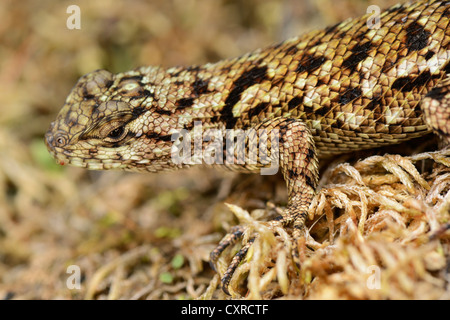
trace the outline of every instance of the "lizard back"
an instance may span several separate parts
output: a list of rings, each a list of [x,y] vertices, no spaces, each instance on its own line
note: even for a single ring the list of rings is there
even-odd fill
[[[234,58],[200,66],[164,68],[154,66],[142,67],[115,75],[103,70],[95,71],[82,77],[69,95],[56,121],[52,123],[46,139],[50,152],[62,162],[95,169],[123,168],[157,171],[170,167],[170,136],[175,130],[192,129],[195,121],[202,121],[204,128],[235,129],[248,129],[276,117],[300,119],[308,126],[314,139],[318,156],[342,153],[397,143],[429,133],[432,129],[425,123],[420,105],[422,98],[450,72],[450,51],[449,4],[445,1],[418,1],[395,6],[381,13],[378,26],[371,26],[373,15],[368,14],[358,19],[350,19],[330,27]]]
[[[175,103],[175,107],[191,107],[197,112],[193,117],[201,117],[204,122],[212,125],[221,124],[226,128],[250,128],[268,119],[278,117],[302,119],[311,130],[319,154],[334,154],[398,143],[430,132],[423,118],[420,103],[422,99],[449,71],[450,50],[449,45],[450,35],[448,5],[443,1],[422,2],[398,5],[381,14],[379,27],[369,28],[370,13],[358,19],[350,19],[320,31],[313,32],[243,56],[239,58],[187,69],[169,69],[168,74],[181,84],[180,89],[189,92]]]

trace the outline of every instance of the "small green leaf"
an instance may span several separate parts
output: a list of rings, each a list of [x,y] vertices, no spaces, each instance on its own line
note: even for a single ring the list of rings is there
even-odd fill
[[[184,263],[184,259],[183,255],[179,254],[176,254],[173,258],[171,262],[171,264],[174,269],[178,269],[182,267]]]
[[[44,168],[50,171],[61,171],[63,166],[58,165],[52,157],[48,151],[43,139],[35,139],[31,141],[30,148],[31,155],[34,161]]]
[[[165,273],[161,273],[159,277],[160,281],[164,283],[169,284],[173,282],[173,278],[172,274],[168,272],[163,272]]]
[[[181,230],[177,229],[178,228],[161,227],[156,230],[155,231],[155,236],[159,238],[169,238],[173,239],[179,237],[181,234]]]

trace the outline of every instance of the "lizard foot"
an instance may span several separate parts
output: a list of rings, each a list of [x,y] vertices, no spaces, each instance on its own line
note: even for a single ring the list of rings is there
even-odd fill
[[[286,213],[281,216],[268,222],[275,235],[279,227],[283,228],[289,235],[291,246],[291,252],[292,260],[298,272],[301,268],[301,248],[301,243],[305,243],[305,232],[304,222],[307,214],[294,216]],[[233,257],[227,267],[221,278],[222,290],[228,295],[230,295],[229,286],[237,268],[245,259],[250,248],[258,237],[258,235],[251,234],[247,240]],[[210,253],[210,265],[216,272],[219,271],[216,265],[219,258],[226,249],[243,240],[245,233],[249,231],[247,227],[239,225],[232,228],[219,243],[215,249]],[[284,211],[289,213],[289,210]]]

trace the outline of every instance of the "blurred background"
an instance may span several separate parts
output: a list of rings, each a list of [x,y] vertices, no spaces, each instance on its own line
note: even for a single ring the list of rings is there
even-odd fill
[[[362,15],[371,3],[384,8],[398,1],[304,0],[220,0],[76,1],[81,10],[81,30],[70,30],[65,26],[70,14],[65,11],[73,1],[24,1],[2,0],[0,4],[0,299],[62,299],[105,298],[190,299],[201,296],[214,275],[208,263],[209,253],[224,234],[224,229],[237,222],[231,213],[222,203],[226,201],[248,208],[264,208],[268,200],[283,205],[286,201],[285,183],[278,177],[247,176],[213,170],[196,169],[175,173],[153,174],[135,174],[119,172],[96,172],[56,165],[46,150],[43,139],[45,131],[56,116],[70,90],[80,76],[96,69],[106,69],[112,72],[121,72],[143,65],[169,66],[199,64],[237,56],[257,48],[269,45],[320,27],[325,27],[347,18]],[[67,287],[69,265],[79,266],[81,273],[81,288],[72,290]]]

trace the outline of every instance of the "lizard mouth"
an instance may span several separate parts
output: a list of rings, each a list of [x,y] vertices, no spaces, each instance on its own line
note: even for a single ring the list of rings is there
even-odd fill
[[[67,154],[69,151],[59,148],[52,146],[49,142],[46,136],[46,144],[49,151],[55,160],[59,165],[68,165],[80,168],[85,168],[91,170],[101,170],[122,169],[126,167],[126,164],[118,162],[113,162],[112,160],[96,159],[97,158],[87,159]]]
[[[111,161],[96,159],[84,159],[76,157],[70,158],[63,156],[67,161],[66,163],[76,167],[85,168],[89,170],[111,170],[124,169],[126,168],[126,164]],[[60,158],[56,161],[61,161]]]
[[[51,154],[55,159],[58,164],[63,165],[68,165],[80,168],[85,168],[91,170],[105,170],[118,169],[122,169],[126,167],[126,165],[121,163],[110,161],[112,160],[90,159],[86,159],[72,156],[68,156],[62,152],[58,152],[54,150],[49,149]]]
[[[53,121],[45,135],[45,143],[49,152],[58,164],[63,165],[69,165],[81,168],[84,168],[92,170],[99,170],[122,169],[126,167],[125,163],[118,162],[108,159],[86,158],[74,155],[67,144],[67,139],[65,134],[61,132],[54,132],[54,124]]]

